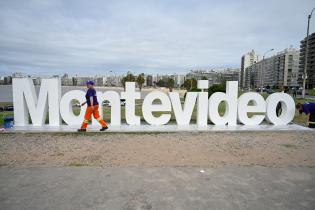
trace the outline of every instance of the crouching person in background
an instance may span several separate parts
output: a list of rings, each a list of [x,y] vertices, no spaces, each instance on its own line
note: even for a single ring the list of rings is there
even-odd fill
[[[299,112],[301,114],[304,112],[307,116],[308,114],[308,125],[309,123],[308,127],[313,128],[315,128],[315,103],[306,103],[302,104],[298,103],[296,106],[296,108]]]

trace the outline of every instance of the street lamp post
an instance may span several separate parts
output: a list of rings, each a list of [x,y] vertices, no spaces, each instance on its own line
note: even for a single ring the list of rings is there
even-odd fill
[[[263,68],[261,76],[261,94],[263,91],[263,84],[264,74],[265,66],[264,61],[266,54],[274,50],[273,48],[268,50],[263,54],[263,61],[262,59],[263,64]]]
[[[273,48],[271,49],[270,49],[264,53],[263,58],[264,61],[266,54],[274,50]]]
[[[303,82],[302,98],[305,98],[306,80],[307,78],[307,65],[308,49],[309,34],[309,30],[310,20],[312,16],[312,14],[315,9],[314,7],[311,12],[308,16],[307,33],[305,45],[304,65]]]

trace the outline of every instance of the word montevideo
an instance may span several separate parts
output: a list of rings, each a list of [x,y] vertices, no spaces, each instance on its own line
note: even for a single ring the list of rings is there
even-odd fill
[[[198,126],[207,126],[209,120],[216,125],[223,125],[234,126],[240,123],[246,125],[260,125],[266,118],[266,121],[275,125],[285,125],[291,122],[295,114],[295,103],[291,96],[282,92],[270,94],[266,100],[258,93],[252,92],[248,92],[243,94],[238,97],[238,81],[228,81],[226,84],[226,92],[217,92],[208,97],[208,92],[187,92],[183,105],[183,107],[178,92],[172,92],[166,93],[159,91],[153,91],[147,94],[143,100],[142,109],[143,117],[146,122],[151,125],[165,125],[171,120],[171,111],[175,112],[174,113],[177,125],[182,126],[189,125],[195,105],[196,107],[196,118]],[[61,126],[62,120],[69,125],[79,125],[83,118],[85,107],[81,107],[80,115],[75,115],[72,109],[72,103],[74,99],[81,103],[85,101],[85,92],[78,90],[74,90],[67,92],[62,96],[60,79],[56,78],[42,79],[38,96],[37,96],[33,82],[30,78],[13,78],[13,87],[14,119],[15,126],[25,126],[29,124],[31,117],[31,125],[36,126],[44,126],[48,112],[49,117],[48,122],[50,126]],[[127,125],[141,125],[140,120],[140,116],[136,116],[136,99],[141,99],[141,93],[136,91],[134,82],[127,82],[125,91],[120,93],[113,91],[97,92],[97,96],[100,103],[106,100],[110,102],[111,106],[111,126],[117,126],[121,125],[121,109],[120,98],[125,99],[125,117]],[[198,80],[198,89],[208,89],[208,80]],[[219,106],[221,102],[225,103],[225,112],[222,117],[219,112]],[[281,113],[278,117],[276,113],[278,103],[281,103]],[[99,106],[99,112],[103,115],[103,107]],[[153,112],[161,112],[159,116],[154,116]],[[91,124],[97,124],[97,121],[93,119]],[[158,104],[153,102],[157,100],[161,102]]]

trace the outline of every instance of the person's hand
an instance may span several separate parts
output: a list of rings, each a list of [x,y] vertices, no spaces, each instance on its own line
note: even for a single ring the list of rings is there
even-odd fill
[[[91,106],[91,110],[93,111],[94,110],[94,106]]]
[[[84,106],[85,104],[86,103],[82,103],[81,106]]]

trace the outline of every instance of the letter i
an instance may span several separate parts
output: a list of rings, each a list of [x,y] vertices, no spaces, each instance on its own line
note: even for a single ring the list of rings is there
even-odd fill
[[[208,80],[198,80],[197,88],[200,89],[201,89],[202,92],[198,93],[197,104],[197,125],[200,126],[207,126],[208,116],[208,92],[204,92],[204,89],[208,89],[209,85],[209,84]]]

